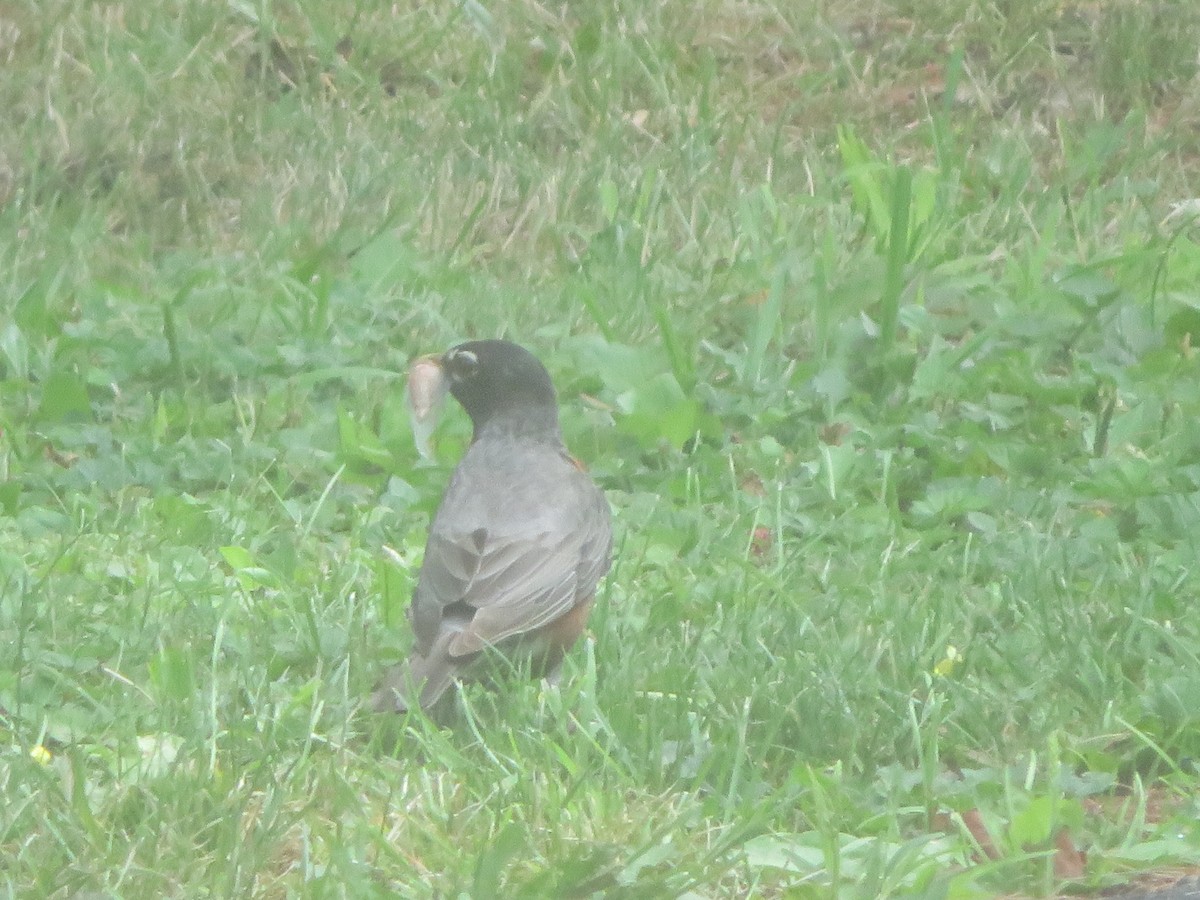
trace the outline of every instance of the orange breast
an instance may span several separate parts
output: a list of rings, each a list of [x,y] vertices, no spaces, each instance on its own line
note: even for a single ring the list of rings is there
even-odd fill
[[[545,642],[549,649],[564,651],[570,648],[584,630],[594,602],[594,596],[581,600],[567,613],[537,630],[537,637]]]

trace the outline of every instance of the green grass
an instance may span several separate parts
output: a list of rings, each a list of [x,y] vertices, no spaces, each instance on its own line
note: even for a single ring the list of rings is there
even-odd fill
[[[11,896],[1043,897],[1200,865],[1195,759],[1200,755],[1200,465],[1200,237],[1195,226],[1198,14],[1189,2],[666,2],[662,3],[16,2],[0,3],[0,545],[0,887]],[[438,429],[436,466],[418,462],[401,397],[405,361],[469,336],[518,338],[544,358],[561,391],[565,434],[611,497],[619,549],[585,642],[571,657],[560,689],[516,683],[502,697],[465,690],[451,728],[372,717],[362,706],[374,677],[409,646],[404,617],[429,518],[470,429],[457,410]]]

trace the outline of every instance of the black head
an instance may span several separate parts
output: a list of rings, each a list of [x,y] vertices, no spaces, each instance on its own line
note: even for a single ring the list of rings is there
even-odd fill
[[[503,340],[483,340],[463,343],[448,350],[440,359],[451,392],[472,419],[476,440],[486,426],[500,427],[510,432],[558,435],[557,400],[549,374],[537,358],[519,345]]]

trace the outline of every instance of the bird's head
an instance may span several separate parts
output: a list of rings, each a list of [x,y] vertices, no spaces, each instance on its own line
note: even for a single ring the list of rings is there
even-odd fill
[[[452,394],[472,419],[476,440],[484,428],[498,428],[523,434],[558,433],[557,399],[548,371],[535,356],[521,346],[505,340],[482,340],[462,343],[445,352],[438,360]]]

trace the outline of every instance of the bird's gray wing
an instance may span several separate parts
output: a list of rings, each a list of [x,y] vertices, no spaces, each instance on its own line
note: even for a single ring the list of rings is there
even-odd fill
[[[451,656],[466,656],[511,636],[532,631],[568,612],[575,605],[580,538],[578,533],[513,536],[493,536],[478,529],[470,534],[440,533],[430,537],[421,574],[420,606],[432,607],[435,603],[442,609],[467,607],[475,611],[466,626],[456,633],[447,648]],[[414,628],[420,616],[414,604]]]
[[[532,631],[559,618],[592,592],[608,567],[611,547],[611,530],[608,507],[602,493],[589,482],[584,487],[584,503],[551,504],[552,510],[582,510],[566,518],[555,511],[534,529],[523,522],[512,522],[507,529],[497,524],[492,529],[455,527],[453,518],[435,523],[429,538],[412,609],[413,623],[420,653],[428,653],[442,631],[442,618],[452,607],[456,615],[470,616],[468,623],[448,646],[452,656],[467,655],[512,636]]]

